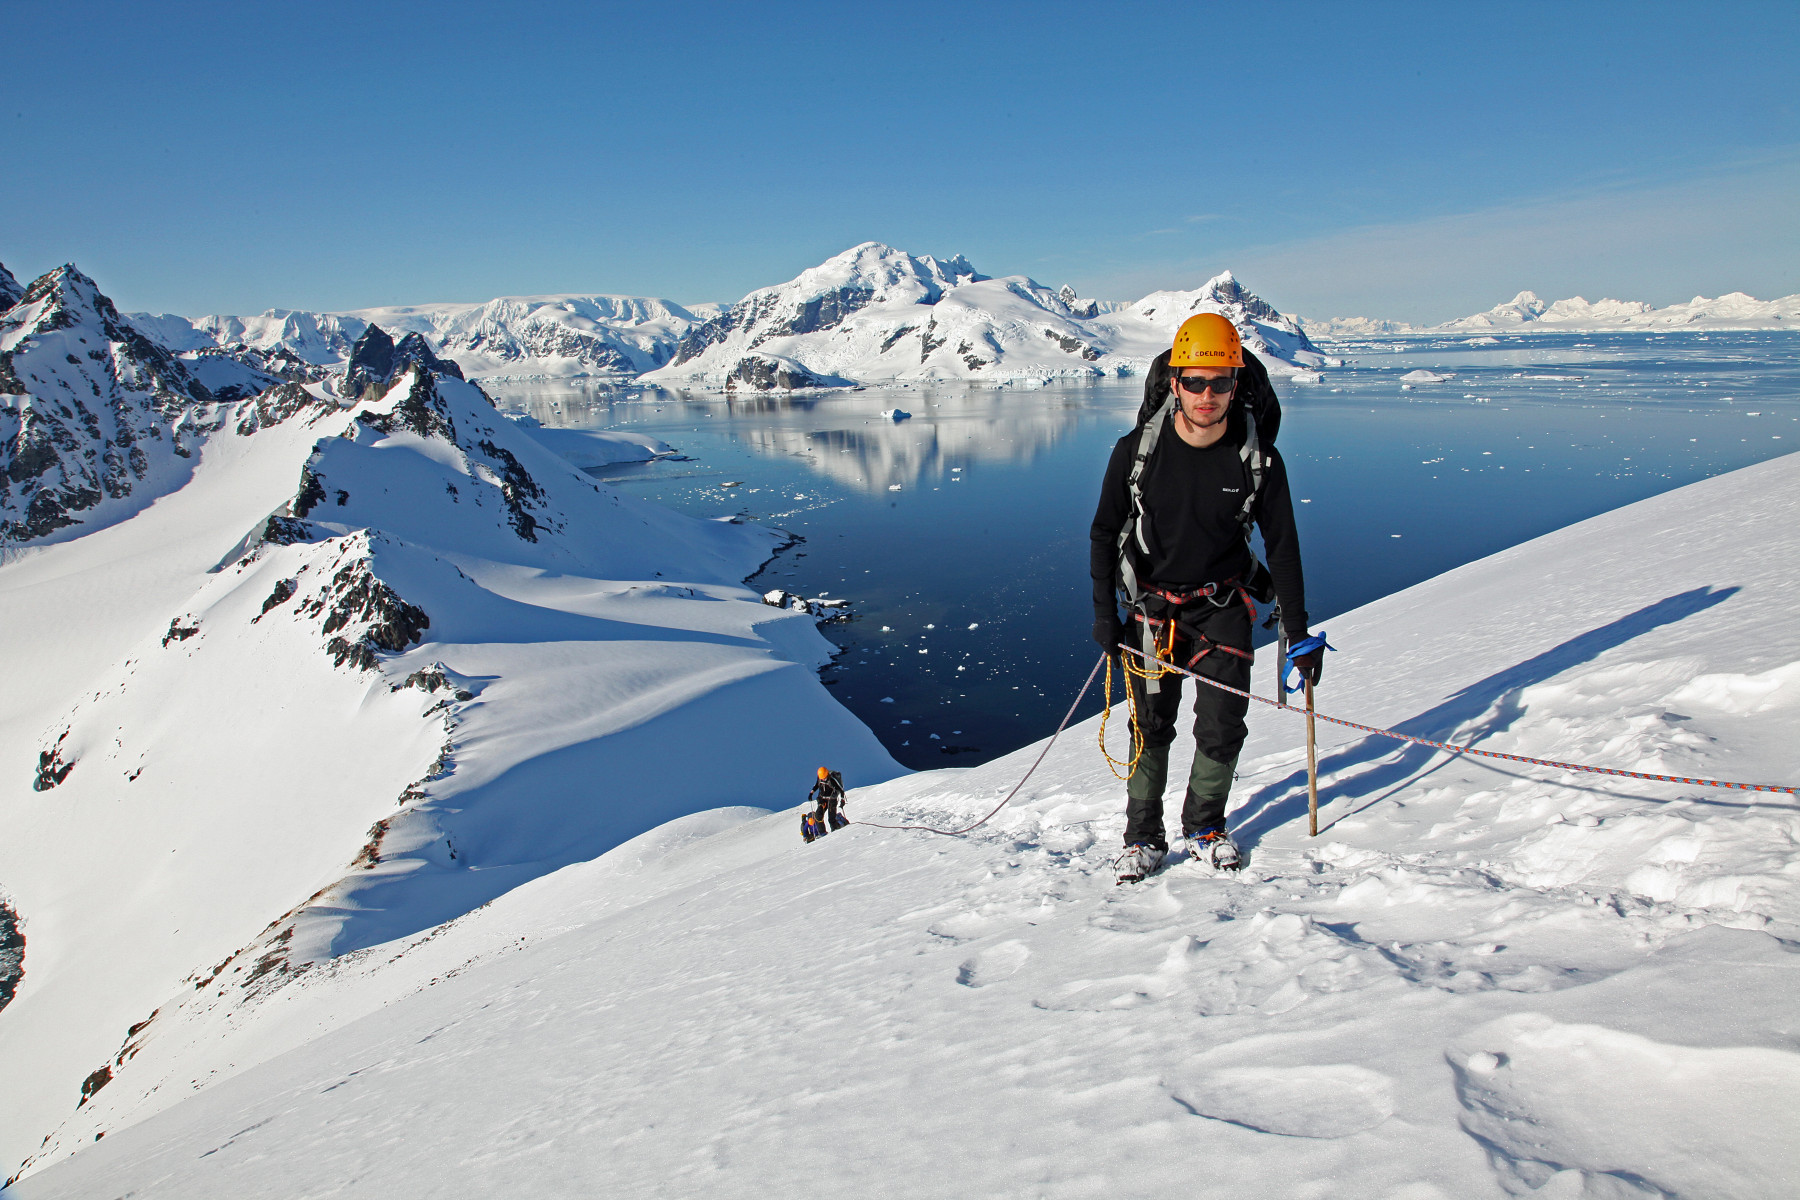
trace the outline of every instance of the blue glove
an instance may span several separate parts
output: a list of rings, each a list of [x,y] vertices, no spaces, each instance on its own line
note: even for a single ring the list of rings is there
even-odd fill
[[[1288,647],[1281,685],[1284,693],[1289,694],[1299,691],[1305,682],[1316,686],[1322,674],[1323,651],[1338,649],[1328,644],[1324,630],[1307,637]]]

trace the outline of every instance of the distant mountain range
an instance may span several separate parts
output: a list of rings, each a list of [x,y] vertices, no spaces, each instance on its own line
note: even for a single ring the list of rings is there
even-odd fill
[[[1417,334],[1473,334],[1660,329],[1763,329],[1800,325],[1800,295],[1764,302],[1739,292],[1658,308],[1643,302],[1575,297],[1547,303],[1528,290],[1486,312],[1431,326],[1362,317],[1306,320],[1281,313],[1225,271],[1192,290],[1159,291],[1131,303],[1079,297],[1068,285],[1054,290],[1024,275],[989,278],[960,255],[942,260],[867,241],[774,286],[757,289],[734,304],[683,306],[664,299],[603,294],[501,297],[484,302],[410,305],[327,313],[276,309],[257,316],[124,314],[147,344],[160,346],[208,390],[250,395],[275,377],[306,382],[343,369],[357,340],[373,325],[396,337],[419,334],[472,379],[599,377],[708,390],[765,390],[956,381],[1020,384],[1138,374],[1168,345],[1181,321],[1203,310],[1225,314],[1276,375],[1298,382],[1317,382],[1319,369],[1339,364],[1312,341]],[[23,298],[26,290],[0,266],[0,312]]]
[[[1800,294],[1764,302],[1738,291],[1715,298],[1699,297],[1659,309],[1649,303],[1606,298],[1591,302],[1579,296],[1546,303],[1531,291],[1521,291],[1511,300],[1484,312],[1427,327],[1363,317],[1300,321],[1307,333],[1325,340],[1401,334],[1484,333],[1499,332],[1522,333],[1570,331],[1602,332],[1644,329],[1735,329],[1739,330],[1800,328]]]
[[[1201,310],[1225,313],[1277,375],[1306,377],[1329,363],[1294,320],[1248,291],[1227,270],[1194,290],[1157,292],[1132,304],[1081,298],[1068,286],[1054,291],[1023,275],[989,279],[960,256],[939,260],[867,241],[783,283],[755,291],[734,304],[684,307],[666,300],[608,295],[505,297],[479,303],[404,306],[329,313],[274,310],[256,317],[131,314],[135,326],[180,355],[253,352],[291,367],[339,368],[371,323],[397,334],[421,333],[473,378],[615,376],[675,386],[766,390],[947,380],[1018,382],[1134,374],[1168,346],[1180,321]]]

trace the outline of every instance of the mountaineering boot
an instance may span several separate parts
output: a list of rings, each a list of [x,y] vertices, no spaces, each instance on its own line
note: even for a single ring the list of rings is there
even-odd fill
[[[1140,844],[1127,846],[1115,863],[1117,873],[1116,880],[1119,884],[1139,882],[1157,870],[1163,861],[1165,852],[1155,847]]]
[[[838,809],[834,808],[829,811],[828,817],[829,829],[835,831],[845,827],[851,822]]]
[[[1207,865],[1215,870],[1236,871],[1242,867],[1241,852],[1222,825],[1190,834],[1185,840],[1190,859],[1194,863]]]

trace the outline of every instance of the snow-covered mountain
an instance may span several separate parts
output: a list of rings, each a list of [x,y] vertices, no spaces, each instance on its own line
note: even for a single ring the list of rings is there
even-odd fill
[[[1376,318],[1359,317],[1317,319],[1313,318],[1297,318],[1299,323],[1309,336],[1328,341],[1333,341],[1418,332],[1416,327],[1408,323]]]
[[[472,378],[638,375],[654,385],[761,390],[945,380],[1008,382],[1135,373],[1168,346],[1181,320],[1202,310],[1225,313],[1276,373],[1304,377],[1326,363],[1300,326],[1246,289],[1227,271],[1191,291],[1158,292],[1133,304],[1079,298],[1068,285],[1054,291],[1024,276],[988,279],[960,256],[940,261],[868,241],[780,284],[755,291],[733,305],[684,308],[664,300],[602,295],[507,297],[486,302],[376,308],[329,314],[273,310],[259,317],[210,316],[191,321],[168,315],[132,314],[133,322],[187,357],[220,351],[300,379],[306,367],[339,367],[370,323],[399,334],[419,333]]]
[[[1638,329],[1751,329],[1800,327],[1800,294],[1762,302],[1739,291],[1712,299],[1698,295],[1693,300],[1659,309],[1645,302],[1608,299],[1591,302],[1579,296],[1547,304],[1532,292],[1522,291],[1510,301],[1487,311],[1433,327],[1433,332],[1540,331],[1560,330],[1623,331]]]
[[[684,517],[602,487],[539,443],[419,337],[365,327],[337,386],[277,380],[254,396],[223,402],[192,381],[176,356],[117,317],[89,280],[68,268],[34,284],[9,315],[6,363],[31,390],[11,396],[30,433],[47,409],[73,441],[13,439],[9,470],[59,497],[92,450],[103,498],[69,524],[22,525],[0,573],[0,814],[0,1064],[0,1156],[8,1168],[66,1155],[78,1142],[54,1131],[107,1094],[172,1097],[200,1082],[133,1069],[152,1030],[225,1022],[300,978],[334,973],[368,947],[435,928],[540,875],[594,856],[667,819],[721,804],[786,805],[824,760],[869,783],[899,772],[872,734],[833,701],[814,673],[832,651],[804,611],[773,609],[741,584],[783,541],[767,528]],[[116,460],[134,489],[113,497],[104,470]],[[141,480],[125,447],[149,445]]]
[[[219,428],[230,402],[281,384],[282,378],[225,355],[214,355],[202,363],[185,362],[122,316],[91,279],[67,264],[22,288],[0,267],[0,303],[13,300],[0,314],[0,544],[40,539],[127,518],[188,479],[197,445]]]
[[[1303,321],[1305,330],[1330,340],[1399,334],[1578,332],[1619,332],[1646,329],[1744,330],[1800,328],[1800,294],[1764,302],[1739,291],[1714,298],[1698,296],[1689,301],[1659,308],[1646,302],[1605,298],[1594,302],[1578,296],[1547,303],[1529,289],[1485,312],[1425,327],[1361,317]]]
[[[684,336],[668,365],[646,375],[644,382],[763,390],[853,384],[891,384],[960,379],[1000,382],[1125,374],[1143,370],[1170,342],[1181,321],[1199,311],[1225,312],[1239,327],[1248,345],[1268,359],[1272,370],[1289,374],[1325,364],[1298,325],[1246,290],[1227,272],[1190,292],[1158,292],[1130,306],[1080,300],[1067,286],[1056,292],[1024,276],[991,279],[980,275],[960,256],[942,262],[867,241],[782,284],[758,290]]]
[[[133,321],[182,352],[210,347],[246,348],[267,353],[283,351],[316,366],[340,366],[369,325],[378,324],[392,332],[422,334],[445,355],[455,358],[472,377],[635,375],[667,362],[678,340],[705,317],[666,300],[599,294],[505,297],[483,302],[369,308],[337,314],[273,310],[256,317],[208,316],[191,321],[171,315],[133,314]]]
[[[1509,1196],[1771,1200],[1791,1193],[1800,1157],[1790,1126],[1800,1087],[1792,1024],[1800,929],[1800,812],[1791,796],[1599,777],[1443,754],[1320,723],[1321,836],[1307,837],[1304,732],[1297,714],[1254,708],[1232,819],[1251,856],[1243,876],[1222,879],[1177,859],[1140,887],[1112,884],[1123,791],[1095,750],[1094,720],[1065,733],[1008,809],[964,839],[856,825],[808,847],[795,836],[793,815],[733,807],[690,815],[521,887],[458,920],[298,971],[225,957],[114,1047],[119,1071],[56,1131],[44,1161],[77,1154],[15,1184],[18,1200],[142,1196],[655,1195],[1085,1196],[1122,1189],[1160,1195],[1506,1200]],[[1667,774],[1793,784],[1792,729],[1800,707],[1800,614],[1789,576],[1800,547],[1800,455],[1669,492],[1461,568],[1333,621],[1322,711],[1484,749]],[[974,769],[923,773],[851,792],[852,817],[894,824],[966,825],[995,806],[1045,748],[1037,745]],[[421,707],[435,695],[380,685],[362,703]],[[250,636],[251,607],[203,641]],[[451,713],[497,703],[498,680]]]

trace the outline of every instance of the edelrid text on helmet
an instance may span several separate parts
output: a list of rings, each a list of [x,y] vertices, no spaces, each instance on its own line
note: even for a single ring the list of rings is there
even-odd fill
[[[1187,319],[1180,327],[1175,337],[1170,362],[1172,370],[1187,367],[1217,367],[1242,368],[1244,363],[1240,337],[1236,329],[1228,319],[1218,313],[1201,313]]]

